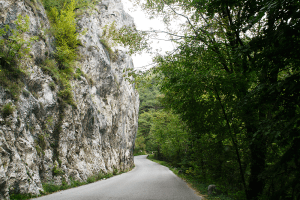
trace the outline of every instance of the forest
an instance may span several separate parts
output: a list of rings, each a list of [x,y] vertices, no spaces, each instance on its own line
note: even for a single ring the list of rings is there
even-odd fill
[[[274,200],[289,199],[293,200],[300,199],[300,110],[299,106],[300,98],[299,68],[300,60],[300,2],[295,0],[183,0],[149,0],[144,2],[134,1],[152,16],[163,16],[166,24],[170,24],[177,17],[183,18],[186,22],[180,25],[180,31],[169,32],[170,38],[178,47],[164,56],[158,55],[155,59],[156,67],[137,76],[138,88],[140,99],[139,127],[135,150],[136,154],[145,152],[155,154],[157,159],[164,160],[181,169],[185,173],[195,177],[203,182],[216,184],[222,192],[236,199],[270,199]]]

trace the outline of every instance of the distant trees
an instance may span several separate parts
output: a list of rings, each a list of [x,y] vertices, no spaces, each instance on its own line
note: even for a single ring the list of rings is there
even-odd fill
[[[162,101],[164,106],[170,109],[179,116],[189,128],[187,132],[187,150],[181,156],[180,162],[190,167],[193,172],[202,179],[223,186],[225,191],[234,193],[235,198],[251,200],[258,199],[300,199],[300,157],[300,141],[299,137],[300,119],[300,110],[299,106],[300,94],[299,54],[300,41],[299,36],[300,26],[300,3],[295,0],[269,0],[255,1],[193,0],[189,1],[177,0],[149,0],[142,6],[147,10],[157,14],[166,15],[166,21],[171,20],[173,15],[185,17],[187,21],[181,28],[182,36],[177,33],[173,33],[172,37],[177,39],[178,48],[170,55],[156,57],[158,66],[154,71],[161,76],[161,90],[164,95]],[[184,133],[168,132],[168,124],[162,132],[163,123],[171,116],[162,117],[152,129],[156,134],[163,133],[155,136],[158,141],[172,143],[164,138],[172,134],[175,138]],[[173,153],[177,151],[174,146],[168,150]],[[167,157],[173,157],[171,153]]]

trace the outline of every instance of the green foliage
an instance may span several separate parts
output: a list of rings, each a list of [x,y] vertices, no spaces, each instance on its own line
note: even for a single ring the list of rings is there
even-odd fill
[[[145,139],[143,135],[137,135],[135,142],[134,156],[141,155],[145,155],[147,154],[145,150],[146,150],[146,148]]]
[[[59,91],[58,96],[62,98],[65,102],[66,103],[70,105],[75,108],[77,108],[77,106],[73,99],[73,95],[71,86],[68,79],[62,78],[61,81],[62,84],[59,86],[61,86],[61,90]]]
[[[56,61],[47,59],[49,60],[44,61],[42,68],[49,73],[60,86],[60,90],[58,95],[67,103],[71,105],[76,108],[76,105],[73,100],[73,95],[71,86],[70,81],[74,75],[74,71],[73,66],[77,55],[76,53],[79,42],[78,38],[78,33],[76,32],[75,9],[77,4],[75,0],[68,1],[57,1],[55,5],[54,2],[50,1],[48,3],[44,2],[44,3],[49,11],[48,14],[51,22],[53,34],[56,40],[56,50],[55,55]],[[52,5],[51,9],[46,6],[48,5]],[[59,6],[64,3],[62,7]]]
[[[113,175],[115,175],[119,174],[118,171],[117,167],[116,169],[115,167],[113,170]]]
[[[137,136],[135,141],[135,145],[134,154],[137,155],[143,155],[147,152],[153,151],[156,149],[151,149],[152,143],[149,135],[152,123],[152,119],[153,115],[157,109],[161,108],[161,105],[157,98],[160,95],[159,88],[155,79],[151,74],[147,73],[135,77],[135,81],[141,80],[139,86],[143,85],[145,87],[138,87],[137,91],[138,90],[140,102],[139,114],[138,127],[139,125]],[[150,81],[147,83],[145,82]]]
[[[89,177],[87,179],[87,183],[91,183],[96,182],[96,177],[94,176]]]
[[[181,159],[184,155],[184,149],[186,149],[187,143],[187,138],[188,140],[186,129],[187,129],[184,123],[179,119],[178,115],[174,114],[170,111],[158,110],[160,111],[153,111],[148,113],[151,115],[151,126],[150,131],[148,136],[149,142],[147,143],[148,147],[147,150],[155,152],[156,158],[161,159],[167,160],[173,162],[174,166],[181,162]]]
[[[85,76],[88,80],[90,84],[94,83],[78,68],[74,74],[74,70],[75,60],[77,57],[77,49],[79,42],[78,38],[78,34],[76,30],[75,9],[83,8],[89,5],[89,3],[95,3],[98,1],[82,0],[78,1],[72,0],[61,0],[59,1],[43,1],[45,7],[48,11],[48,15],[51,22],[52,28],[52,32],[56,40],[56,47],[55,60],[45,60],[42,68],[52,76],[56,82],[60,87],[58,95],[62,98],[64,102],[77,108],[77,106],[73,99],[72,87],[71,86],[70,81],[73,77],[79,80],[81,75]],[[54,85],[52,84],[51,88],[55,89]]]
[[[44,152],[40,146],[39,147],[38,142],[36,142],[35,148],[37,152],[38,155],[41,156],[42,156],[43,152]]]
[[[172,161],[175,164],[180,161],[187,144],[187,129],[185,123],[180,120],[178,116],[170,111],[163,110],[163,107],[160,102],[162,95],[159,90],[158,77],[152,75],[148,72],[142,75],[143,77],[141,82],[148,82],[140,84],[145,86],[143,87],[139,87],[138,90],[140,98],[139,122],[139,127],[137,137],[135,143],[135,154],[140,154],[146,151],[149,152],[155,152],[156,157]]]
[[[50,82],[49,85],[51,90],[54,91],[55,89],[55,83],[54,82]]]
[[[176,167],[169,162],[164,161],[155,159],[154,155],[149,155],[147,158],[150,160],[160,164],[169,168],[172,172],[178,176],[186,182],[195,190],[201,194],[201,198],[202,197],[208,200],[232,200],[232,198],[231,198],[226,195],[222,194],[209,196],[207,195],[208,191],[207,189],[209,185],[209,184],[201,182],[201,179],[198,178],[188,173],[182,173],[182,172],[184,169]]]
[[[61,11],[64,7],[65,5],[70,3],[72,1],[70,0],[42,0],[42,2],[44,6],[45,10],[50,11],[51,11],[51,9],[55,7],[58,11]],[[95,4],[99,2],[99,0],[77,0],[75,5],[75,9],[84,10],[85,10],[89,7],[94,7]]]
[[[102,39],[100,39],[101,44],[103,45],[108,52],[109,54],[109,56],[112,62],[116,62],[118,57],[118,56],[117,52],[114,52],[111,47],[107,41],[108,40]]]
[[[300,151],[300,141],[298,137],[300,116],[298,110],[299,94],[299,49],[300,45],[299,34],[300,27],[298,20],[299,2],[293,1],[265,0],[257,2],[236,0],[232,1],[204,1],[198,0],[189,2],[181,0],[164,1],[155,0],[142,3],[145,9],[157,15],[164,14],[167,22],[172,20],[180,9],[180,16],[188,20],[186,24],[181,27],[182,35],[173,31],[170,35],[177,40],[178,48],[172,54],[157,57],[156,61],[159,66],[154,71],[161,75],[161,87],[163,95],[163,105],[179,115],[189,128],[186,152],[180,163],[185,172],[207,182],[213,183],[234,198],[251,200],[258,199],[296,199],[300,198],[299,179],[296,178],[300,172],[294,167],[300,165],[300,161],[296,156]],[[158,140],[165,140],[164,133]]]
[[[138,31],[134,28],[133,27],[123,26],[113,38],[116,41],[124,46],[129,48],[129,56],[138,52],[143,52],[141,51],[145,50],[149,49],[149,46],[147,38],[148,35],[144,32],[140,31]]]
[[[123,46],[128,48],[129,50],[129,55],[130,55],[149,49],[149,46],[147,40],[148,36],[145,32],[139,31],[132,27],[124,26],[118,29],[115,22],[111,23],[113,24],[107,25],[103,28],[103,32],[101,37],[101,41],[102,43],[108,50],[118,44],[123,45]]]
[[[41,67],[41,69],[46,73],[52,77],[56,82],[59,82],[60,78],[60,72],[57,66],[57,62],[53,59],[46,59],[42,62]]]
[[[46,139],[44,134],[39,134],[38,137],[38,142],[39,146],[43,149],[41,150],[45,150],[47,145],[46,143]]]
[[[75,79],[81,80],[81,76],[84,76],[84,74],[79,67],[78,69],[77,67],[76,72],[74,76]]]
[[[74,13],[76,2],[75,4],[75,0],[71,0],[69,3],[65,3],[63,8],[59,12],[56,7],[52,7],[49,13],[49,18],[50,18],[53,30],[53,34],[56,39],[56,55],[57,61],[65,67],[67,67],[75,60],[77,47],[79,42],[77,38],[79,33],[76,33],[76,29],[75,12]]]
[[[55,165],[52,170],[54,176],[64,175],[65,173],[61,168],[56,165]]]
[[[36,37],[32,37],[28,40],[26,40],[22,37],[24,33],[29,31],[29,16],[23,17],[20,14],[15,22],[16,28],[17,29],[12,29],[9,25],[5,25],[5,28],[1,29],[0,30],[0,36],[3,37],[0,41],[0,65],[2,69],[5,69],[12,70],[15,68],[20,68],[16,65],[21,63],[18,62],[29,57],[29,53],[31,45],[31,43],[37,39]]]
[[[13,105],[11,104],[13,103],[8,103],[3,106],[1,111],[2,113],[3,118],[5,118],[12,114],[13,114],[13,113],[15,109]]]
[[[104,174],[103,172],[99,172],[98,174],[88,177],[86,182],[75,181],[71,176],[70,179],[70,184],[67,184],[67,183],[63,177],[62,184],[63,185],[56,185],[52,183],[47,183],[43,184],[44,193],[42,194],[44,195],[56,192],[61,190],[65,190],[67,189],[76,187],[90,183],[92,183],[100,180],[109,178],[113,176],[113,174],[111,173]],[[61,171],[58,175],[62,175]]]
[[[23,17],[20,14],[15,22],[15,28],[11,28],[9,25],[5,25],[6,28],[0,29],[0,84],[9,91],[13,98],[17,100],[23,86],[23,84],[20,80],[22,76],[26,76],[24,65],[25,61],[29,58],[29,54],[32,41],[33,43],[38,37],[32,37],[27,40],[24,38],[24,34],[29,30],[29,16]]]
[[[48,184],[43,184],[44,194],[48,194],[59,191],[60,189],[61,191],[62,186],[58,185],[50,184],[46,183]]]
[[[39,156],[45,155],[45,150],[47,147],[47,140],[46,142],[47,135],[43,134],[38,134],[38,136],[36,140],[35,141],[35,148]]]
[[[27,194],[10,194],[10,199],[13,200],[28,199],[30,199],[38,197],[37,195]]]

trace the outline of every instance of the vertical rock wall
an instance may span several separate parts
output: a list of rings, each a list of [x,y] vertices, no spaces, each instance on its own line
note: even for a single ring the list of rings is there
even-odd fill
[[[50,25],[42,5],[29,0],[0,0],[0,29],[6,24],[14,26],[14,21],[19,14],[30,17],[30,32],[27,36],[39,36],[39,40],[33,45],[31,55],[32,59],[26,63],[29,76],[22,79],[25,85],[18,101],[12,99],[4,87],[0,86],[0,108],[11,102],[15,109],[13,114],[5,118],[0,114],[0,199],[8,198],[9,193],[24,193],[39,194],[42,189],[42,183],[49,182],[60,184],[63,178],[68,182],[71,176],[74,180],[85,181],[87,177],[100,172],[107,173],[117,169],[122,171],[133,167],[133,154],[134,142],[137,130],[137,122],[139,103],[138,95],[132,84],[124,76],[123,69],[133,66],[131,58],[123,51],[119,49],[117,59],[113,61],[109,58],[109,53],[101,43],[100,39],[104,26],[115,21],[118,27],[125,25],[134,26],[132,18],[123,11],[121,0],[106,0],[98,3],[94,9],[82,14],[77,22],[79,31],[87,30],[87,34],[79,37],[82,44],[79,48],[80,60],[76,64],[76,68],[80,68],[87,75],[71,80],[72,90],[77,108],[65,104],[58,96],[59,86],[55,84],[51,76],[41,69],[42,61],[54,51],[54,39],[47,32]]]

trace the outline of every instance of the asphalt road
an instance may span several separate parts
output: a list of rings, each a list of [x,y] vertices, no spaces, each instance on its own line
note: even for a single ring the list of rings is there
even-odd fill
[[[146,159],[146,156],[136,156],[134,159],[136,167],[131,172],[126,173],[93,183],[59,192],[38,198],[38,200],[200,200],[201,198],[195,194],[193,190],[188,187],[186,183],[171,172],[168,168]]]

